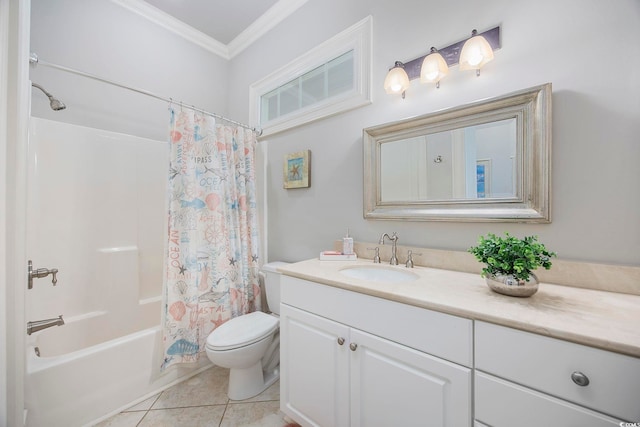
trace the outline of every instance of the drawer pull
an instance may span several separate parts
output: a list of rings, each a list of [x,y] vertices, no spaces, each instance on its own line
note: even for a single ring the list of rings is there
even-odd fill
[[[355,351],[357,348],[357,344],[353,343],[351,343],[350,346],[349,346],[352,351]]]
[[[337,343],[342,346],[345,342],[345,339],[341,337],[340,336],[337,340]]]
[[[588,377],[582,373],[578,371],[571,373],[571,378],[576,385],[583,387],[588,386],[590,382]]]

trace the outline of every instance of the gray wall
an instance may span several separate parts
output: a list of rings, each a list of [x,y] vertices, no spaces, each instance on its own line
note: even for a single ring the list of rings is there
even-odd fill
[[[228,61],[223,59],[116,4],[106,0],[32,0],[31,27],[31,51],[37,53],[42,60],[76,69],[208,110],[222,114],[226,114]],[[31,81],[38,83],[65,103],[68,109],[57,112],[51,111],[46,97],[35,88],[32,98],[32,112],[34,116],[166,141],[169,116],[165,102],[116,87],[42,66],[31,69]]]
[[[355,240],[376,241],[381,232],[398,231],[401,244],[462,251],[474,244],[481,233],[509,231],[517,235],[535,234],[563,259],[640,265],[640,167],[636,166],[640,157],[640,44],[640,3],[636,0],[542,0],[538,1],[488,0],[481,2],[458,0],[443,2],[368,0],[312,0],[230,63],[228,113],[240,120],[248,120],[249,85],[370,14],[374,17],[373,64],[373,104],[269,137],[267,178],[269,259],[295,261],[316,256],[344,234],[348,226]],[[396,120],[522,89],[548,82],[553,84],[553,145],[552,224],[506,224],[368,221],[362,216],[362,128]],[[499,24],[502,28],[502,48],[478,78],[455,67],[437,90],[414,81],[404,100],[386,95],[381,87],[387,69],[397,60],[407,61],[426,53],[430,46],[442,47],[466,37],[474,27],[483,30]],[[287,153],[304,149],[312,150],[312,187],[308,189],[286,190],[282,189],[282,157]]]

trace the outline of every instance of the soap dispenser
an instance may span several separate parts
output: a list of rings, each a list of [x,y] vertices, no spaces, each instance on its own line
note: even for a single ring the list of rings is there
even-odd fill
[[[349,229],[347,229],[347,233],[345,237],[343,239],[343,248],[342,253],[345,255],[350,255],[354,253],[353,250],[353,238],[350,237],[349,233]]]

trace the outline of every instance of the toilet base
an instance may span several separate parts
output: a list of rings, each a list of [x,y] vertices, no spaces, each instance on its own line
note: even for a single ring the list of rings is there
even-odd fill
[[[232,400],[244,400],[256,396],[265,390],[279,379],[279,367],[277,367],[270,372],[266,372],[262,370],[262,363],[259,361],[251,367],[242,369],[238,368],[231,368],[229,376],[228,397]]]

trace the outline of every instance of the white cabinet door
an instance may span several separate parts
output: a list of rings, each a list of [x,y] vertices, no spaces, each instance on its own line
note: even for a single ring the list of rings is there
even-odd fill
[[[335,427],[444,426],[471,426],[471,369],[456,364],[287,305],[281,303],[281,410],[303,426]]]
[[[287,414],[303,426],[340,427],[349,426],[349,375],[348,371],[349,355],[349,327],[282,304],[280,317],[281,339],[281,410]]]
[[[472,421],[471,412],[471,369],[460,366],[352,328],[349,346],[351,355],[351,427],[427,426],[470,426]]]

